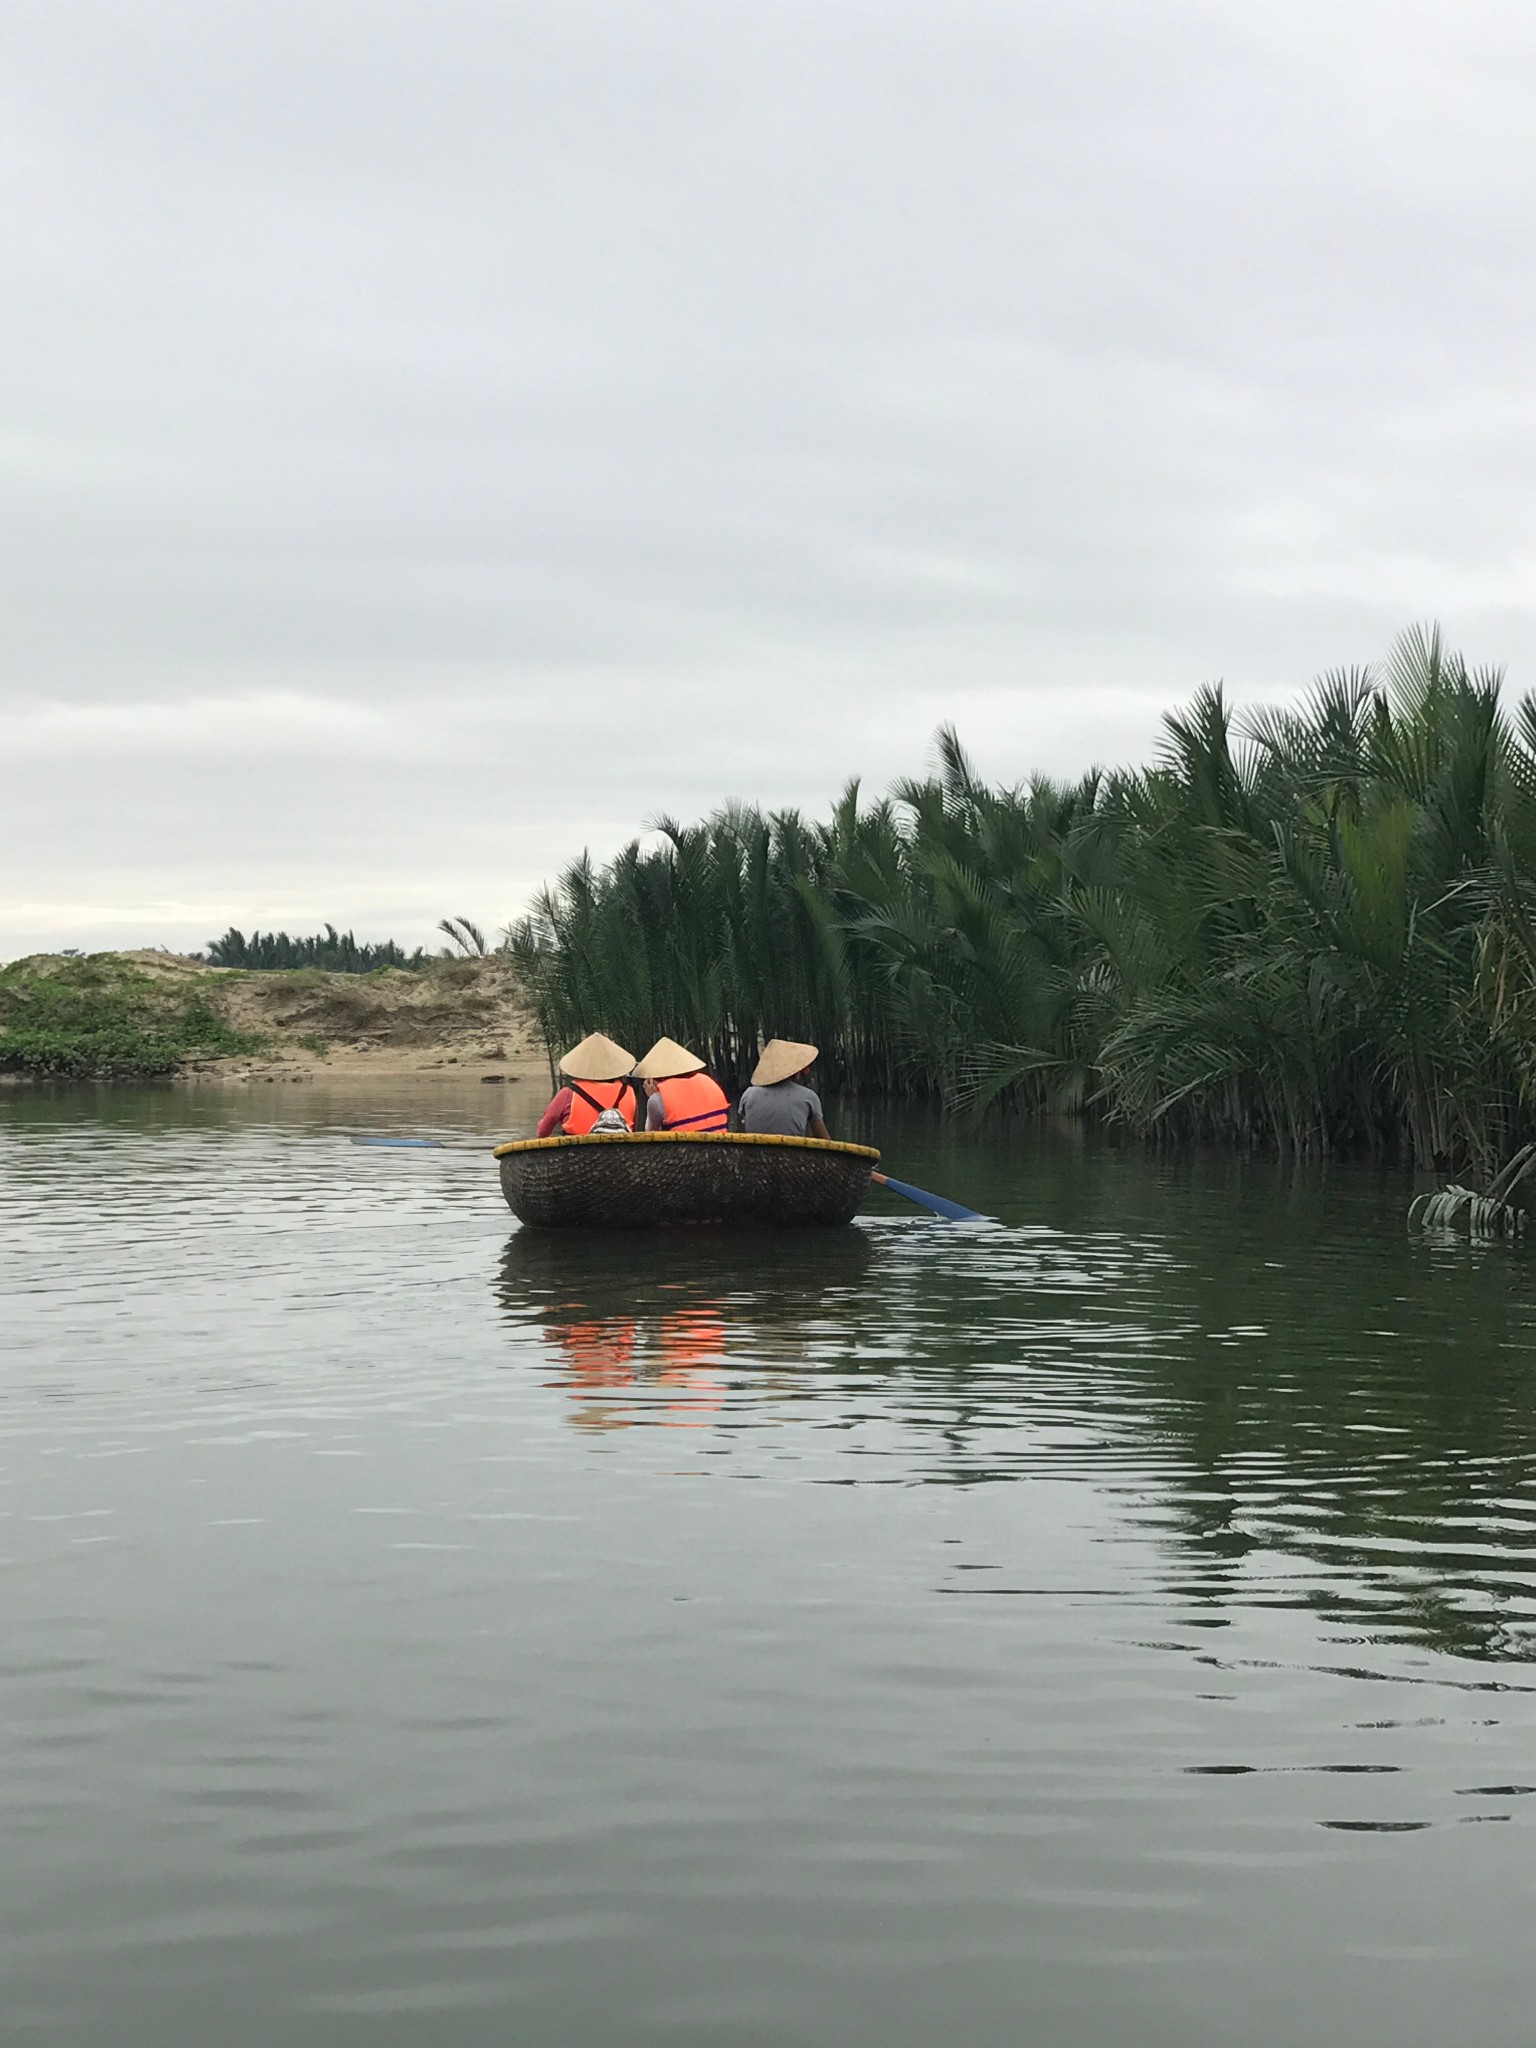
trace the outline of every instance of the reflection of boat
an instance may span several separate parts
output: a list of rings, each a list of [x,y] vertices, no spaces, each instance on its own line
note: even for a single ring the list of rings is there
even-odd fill
[[[575,1235],[524,1229],[511,1233],[500,1265],[498,1293],[504,1309],[517,1320],[583,1323],[629,1317],[646,1321],[694,1304],[722,1305],[733,1329],[796,1324],[865,1296],[874,1248],[867,1230],[850,1225],[810,1235],[774,1232],[694,1232],[650,1238],[630,1231],[595,1230]]]
[[[718,1303],[701,1303],[667,1313],[642,1327],[633,1316],[578,1322],[554,1318],[542,1328],[543,1340],[560,1368],[556,1384],[576,1403],[571,1421],[583,1429],[609,1429],[629,1426],[634,1398],[649,1393],[660,1408],[653,1418],[668,1427],[696,1426],[721,1406],[724,1390],[719,1375],[725,1348],[725,1331]]]
[[[874,1148],[833,1141],[720,1132],[677,1132],[530,1139],[497,1147],[503,1192],[521,1222],[543,1226],[601,1226],[620,1229],[684,1223],[734,1223],[760,1225],[847,1224],[858,1209],[880,1155]]]
[[[852,1318],[866,1299],[872,1248],[869,1233],[850,1225],[807,1234],[775,1231],[708,1231],[652,1235],[628,1231],[560,1232],[520,1229],[512,1233],[502,1260],[497,1293],[509,1321],[537,1336],[557,1376],[549,1383],[569,1396],[571,1422],[584,1430],[611,1431],[641,1420],[670,1427],[697,1426],[719,1411],[735,1375],[749,1371],[752,1385],[771,1384],[773,1373],[812,1362],[813,1330]]]

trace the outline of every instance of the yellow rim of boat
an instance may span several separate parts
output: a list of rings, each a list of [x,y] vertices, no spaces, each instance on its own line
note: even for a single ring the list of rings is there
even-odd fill
[[[633,1143],[637,1138],[650,1143],[712,1144],[726,1141],[735,1146],[810,1148],[823,1153],[831,1152],[877,1161],[881,1156],[878,1149],[846,1142],[780,1135],[719,1132],[657,1131],[555,1136],[508,1142],[494,1148],[493,1157],[561,1147]]]

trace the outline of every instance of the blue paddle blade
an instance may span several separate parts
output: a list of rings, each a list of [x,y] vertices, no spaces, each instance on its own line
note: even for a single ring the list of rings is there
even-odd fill
[[[440,1141],[418,1138],[379,1137],[354,1135],[351,1140],[354,1144],[378,1147],[399,1148],[419,1148],[446,1149]]]
[[[986,1220],[981,1214],[956,1202],[883,1174],[879,1177],[882,1185],[942,1218],[955,1221]]]

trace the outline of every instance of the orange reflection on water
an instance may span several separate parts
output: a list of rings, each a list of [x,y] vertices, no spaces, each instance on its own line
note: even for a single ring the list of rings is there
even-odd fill
[[[591,1430],[623,1429],[644,1418],[669,1427],[701,1427],[724,1402],[725,1384],[715,1369],[723,1362],[725,1337],[722,1303],[716,1301],[670,1311],[646,1327],[634,1316],[546,1322],[542,1335],[560,1363],[554,1385],[563,1389],[574,1403],[570,1419],[574,1427]],[[669,1389],[670,1397],[659,1407],[643,1398],[650,1387]]]
[[[615,1318],[546,1325],[543,1335],[562,1362],[563,1372],[555,1384],[565,1386],[576,1406],[570,1420],[579,1428],[598,1430],[627,1427],[631,1419],[610,1396],[611,1390],[633,1386],[636,1330],[633,1318]]]
[[[666,1426],[704,1427],[710,1415],[724,1404],[724,1383],[710,1368],[723,1362],[724,1326],[720,1303],[714,1302],[670,1313],[662,1318],[656,1332],[656,1353],[661,1366],[659,1381],[682,1392],[682,1398],[671,1402],[661,1419]]]

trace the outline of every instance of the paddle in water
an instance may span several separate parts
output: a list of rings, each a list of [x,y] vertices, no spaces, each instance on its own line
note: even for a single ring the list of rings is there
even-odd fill
[[[416,1137],[396,1137],[352,1134],[351,1143],[379,1148],[444,1149],[484,1153],[494,1141],[480,1140],[447,1141]]]
[[[917,1205],[944,1219],[953,1221],[986,1220],[980,1213],[942,1196],[937,1195],[877,1171],[871,1174],[872,1182],[908,1199]]]

